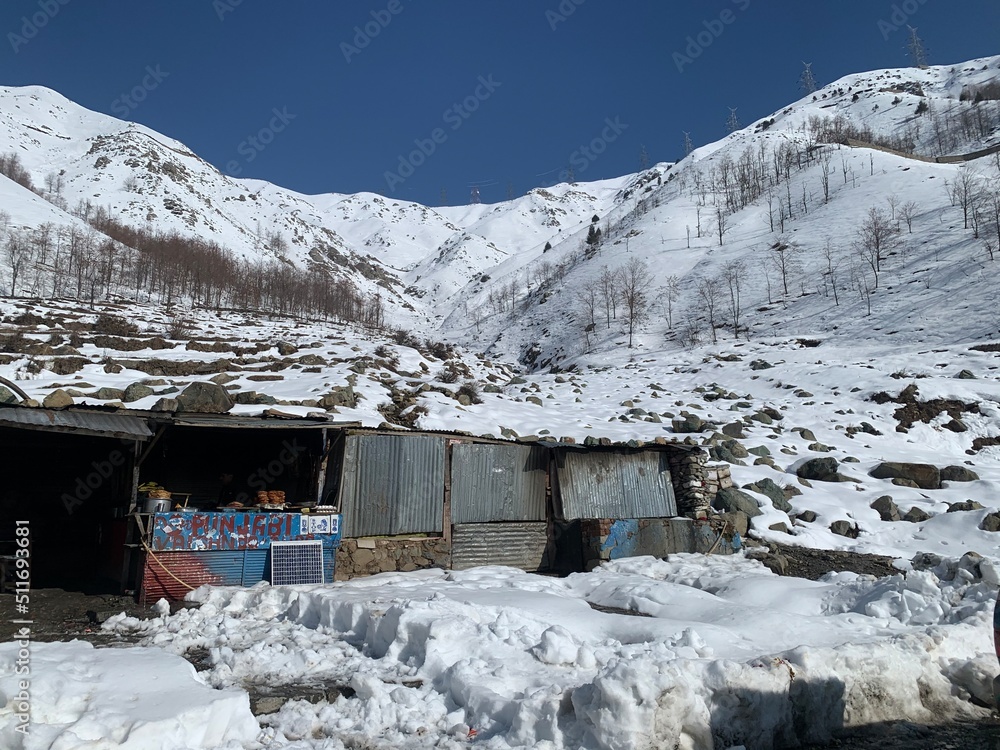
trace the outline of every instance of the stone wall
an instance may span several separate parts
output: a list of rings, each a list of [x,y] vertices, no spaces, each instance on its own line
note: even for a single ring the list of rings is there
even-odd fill
[[[706,491],[706,479],[705,468],[708,456],[701,448],[690,450],[677,450],[669,453],[669,463],[679,514],[686,517],[699,519],[707,517],[713,495],[709,497]]]
[[[720,489],[730,488],[734,486],[731,475],[730,465],[724,464],[714,464],[705,466],[705,492],[709,505],[713,502]]]
[[[419,569],[434,568],[448,569],[451,564],[450,548],[441,537],[415,539],[369,538],[344,540],[337,551],[335,580],[343,580],[385,572],[407,572]]]

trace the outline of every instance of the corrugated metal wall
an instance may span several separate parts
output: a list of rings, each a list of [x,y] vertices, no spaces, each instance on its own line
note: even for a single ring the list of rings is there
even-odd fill
[[[356,537],[439,532],[443,530],[444,474],[445,439],[438,437],[420,436],[350,435],[346,439],[340,502],[344,523],[344,537]]]
[[[453,446],[451,464],[451,505],[452,519],[454,524],[511,521],[541,521],[545,519],[545,499],[547,464],[547,450],[531,446],[458,443]]]
[[[634,519],[677,516],[676,504],[666,452],[586,451],[559,450],[557,454],[557,471],[564,519],[604,518],[621,519]]]
[[[533,572],[548,567],[546,556],[547,534],[545,522],[528,523],[501,523],[454,525],[452,540],[452,569],[462,570],[484,565],[505,565]]]

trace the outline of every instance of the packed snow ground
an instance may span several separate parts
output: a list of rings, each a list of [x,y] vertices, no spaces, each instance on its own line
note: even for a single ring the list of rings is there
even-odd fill
[[[499,567],[384,575],[321,587],[201,588],[191,596],[202,606],[144,621],[118,616],[104,627],[143,634],[147,648],[97,652],[76,643],[33,646],[35,735],[23,746],[10,732],[10,713],[0,713],[0,726],[12,749],[93,747],[83,741],[107,731],[110,748],[134,726],[162,737],[162,743],[120,745],[145,748],[461,748],[592,748],[596,749],[774,747],[827,739],[840,728],[897,719],[929,722],[986,716],[996,664],[989,630],[997,579],[997,561],[968,558],[879,580],[852,574],[831,574],[819,582],[778,577],[750,558],[677,555],[666,561],[640,557],[607,564],[591,573],[556,579]],[[332,702],[290,701],[279,712],[260,717],[260,735],[248,737],[245,698],[186,719],[165,699],[157,717],[142,712],[167,681],[183,675],[167,654],[207,648],[210,665],[198,678],[216,688],[306,684],[342,687],[342,695]],[[135,679],[80,695],[81,680],[107,678],[116,665],[133,663],[138,671],[158,653],[157,680]],[[13,648],[0,648],[0,689],[10,693]],[[650,615],[646,617],[595,611],[588,602]],[[197,703],[205,689],[192,684],[187,698]],[[109,694],[116,697],[113,711],[103,704]]]

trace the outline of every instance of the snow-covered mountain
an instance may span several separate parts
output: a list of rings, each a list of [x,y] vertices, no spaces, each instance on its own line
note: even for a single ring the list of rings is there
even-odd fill
[[[612,325],[589,318],[579,297],[605,274],[638,259],[649,268],[645,315],[636,332],[637,348],[657,348],[663,341],[726,336],[725,296],[720,293],[712,327],[706,318],[705,282],[739,270],[743,334],[753,337],[790,334],[915,336],[927,342],[986,338],[996,333],[989,253],[991,207],[985,192],[978,231],[971,228],[949,192],[963,172],[976,171],[986,180],[997,177],[998,158],[987,156],[966,164],[933,162],[934,157],[972,152],[998,144],[1000,56],[951,66],[878,71],[847,76],[715,143],[697,149],[677,164],[662,163],[644,173],[593,183],[560,184],[499,204],[434,208],[371,194],[308,196],[258,180],[237,179],[224,174],[182,144],[142,126],[86,110],[44,87],[0,88],[0,153],[16,153],[45,200],[0,176],[0,197],[14,227],[79,224],[73,210],[88,203],[129,224],[214,241],[241,258],[277,259],[350,279],[362,293],[383,295],[389,324],[435,334],[496,357],[564,366],[592,352],[619,347],[626,341],[616,302]],[[901,231],[880,263],[877,288],[856,245],[858,228],[872,207],[886,212]],[[871,148],[824,142],[852,138],[931,158],[923,161]],[[604,236],[590,251],[584,241],[594,216]],[[750,170],[754,188],[733,187]],[[0,266],[0,288],[9,288],[9,270]],[[722,205],[724,227],[720,243],[717,206]]]

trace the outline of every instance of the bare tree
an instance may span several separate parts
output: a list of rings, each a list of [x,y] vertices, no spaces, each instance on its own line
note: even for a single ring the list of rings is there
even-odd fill
[[[741,327],[742,303],[742,291],[746,268],[744,261],[740,260],[731,260],[724,264],[722,274],[722,280],[728,290],[727,304],[733,329],[734,337],[738,340]]]
[[[679,295],[679,278],[675,275],[671,275],[666,278],[662,292],[666,303],[665,307],[668,329],[673,329],[673,305],[677,302]]]
[[[798,248],[784,238],[780,239],[769,247],[771,265],[778,273],[781,279],[784,296],[788,296],[788,281],[797,266],[797,258]]]
[[[717,343],[716,318],[717,311],[721,290],[721,286],[718,279],[714,278],[703,278],[699,283],[697,289],[697,295],[707,317],[708,324],[710,328],[713,343]]]
[[[596,317],[600,293],[598,284],[594,281],[590,281],[577,291],[575,298],[581,311],[583,320],[585,337],[588,350],[590,349],[590,335],[596,328]]]
[[[880,275],[884,263],[890,251],[899,245],[898,229],[894,226],[885,212],[873,206],[869,211],[858,230],[855,247],[862,260],[868,265],[872,272],[874,288],[878,288]]]
[[[652,281],[652,277],[646,263],[637,258],[633,257],[620,272],[620,290],[626,328],[629,338],[628,346],[632,349],[634,333],[636,329],[646,318],[648,314],[649,302],[647,291]]]
[[[824,277],[832,290],[834,295],[835,305],[839,307],[839,299],[837,285],[837,273],[840,263],[840,258],[833,248],[831,241],[827,239],[824,249],[824,258],[826,262],[826,267],[824,271]]]
[[[873,292],[875,287],[872,283],[872,278],[870,274],[870,267],[866,267],[864,263],[856,263],[851,266],[851,278],[862,299],[866,302],[867,310],[866,314],[870,316],[872,311],[871,302]]]
[[[612,319],[617,319],[617,290],[619,283],[619,274],[605,267],[597,280],[599,297],[605,309],[606,325],[609,329]]]
[[[18,297],[18,283],[22,275],[32,261],[32,244],[18,232],[10,232],[4,247],[4,256],[10,271],[10,288],[12,297]]]
[[[959,170],[958,175],[954,181],[944,183],[948,190],[952,205],[960,207],[963,212],[964,228],[968,230],[970,216],[977,202],[980,192],[979,179],[975,172],[964,165]]]
[[[894,193],[886,197],[886,201],[890,209],[890,217],[892,221],[897,221],[897,211],[899,207],[899,195]]]
[[[821,174],[821,179],[824,196],[824,203],[828,203],[830,198],[830,180],[832,168],[832,155],[828,150],[824,150],[820,158]]]
[[[715,207],[715,218],[714,223],[718,237],[719,245],[723,245],[724,235],[728,228],[727,223],[728,218],[725,207],[719,202]]]
[[[908,233],[912,233],[912,223],[918,210],[918,206],[916,202],[911,200],[903,204],[899,208],[899,215],[906,224],[908,229]]]

